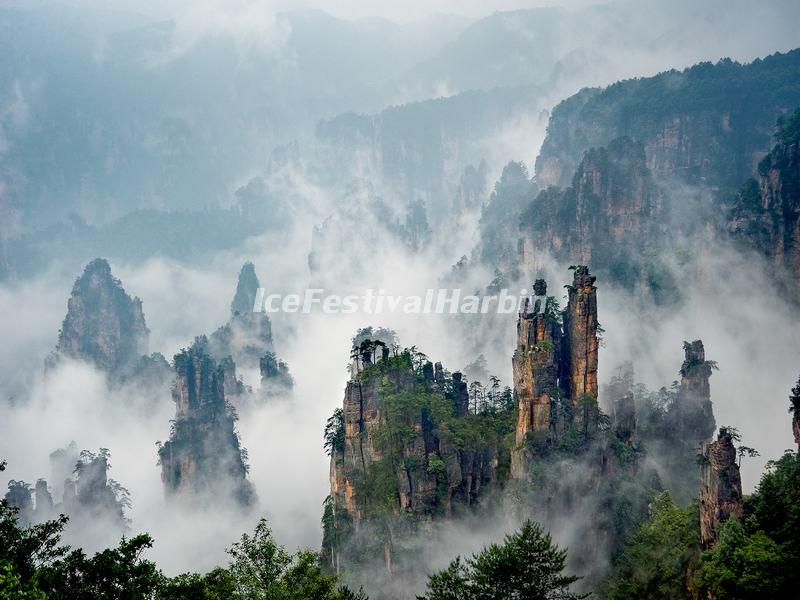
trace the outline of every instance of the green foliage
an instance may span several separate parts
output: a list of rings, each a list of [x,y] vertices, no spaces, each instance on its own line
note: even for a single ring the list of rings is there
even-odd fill
[[[800,459],[788,451],[781,459],[769,463],[754,494],[746,499],[744,523],[732,517],[721,526],[717,542],[712,548],[701,553],[699,543],[699,517],[697,507],[693,504],[682,508],[675,505],[666,492],[655,499],[651,518],[642,525],[615,561],[612,575],[602,591],[610,598],[678,598],[687,596],[687,583],[691,583],[701,597],[713,597],[719,600],[795,597],[800,575],[796,568],[800,554]],[[687,576],[694,573],[694,581],[687,581]]]
[[[379,341],[390,347],[398,343],[398,339],[397,332],[391,329],[381,327],[375,328],[370,326],[359,329],[351,341],[351,346],[358,347],[364,340],[374,340]]]
[[[686,593],[686,574],[689,567],[696,559],[699,549],[699,515],[695,505],[682,508],[675,505],[668,492],[663,492],[652,502],[652,517],[640,527],[615,561],[612,574],[605,590],[606,598],[613,599],[648,598],[670,600],[684,597]]]
[[[37,575],[37,583],[49,598],[84,599],[151,598],[162,584],[162,577],[155,564],[142,558],[142,553],[153,545],[152,537],[144,533],[128,539],[124,537],[117,548],[100,551],[90,558],[86,557],[82,550],[75,550],[40,571]]]
[[[544,314],[546,321],[551,324],[562,324],[562,313],[558,299],[553,296],[548,296],[545,301]]]
[[[389,518],[396,514],[399,507],[398,481],[421,477],[436,487],[436,500],[420,509],[427,513],[436,513],[444,507],[442,502],[448,495],[447,474],[443,459],[435,448],[423,454],[414,449],[421,438],[439,440],[458,450],[474,452],[490,451],[498,453],[498,477],[504,477],[510,468],[511,439],[516,422],[516,406],[510,388],[501,392],[499,378],[490,378],[491,387],[486,388],[476,381],[471,384],[473,410],[460,416],[456,413],[457,395],[450,378],[446,378],[441,386],[433,384],[433,368],[425,355],[413,347],[391,354],[376,362],[367,364],[352,378],[355,384],[377,388],[383,422],[368,434],[382,458],[369,464],[365,473],[355,475],[356,494],[371,519]],[[333,444],[335,428],[327,430]]]
[[[667,71],[652,77],[624,80],[601,90],[585,90],[564,101],[554,109],[538,162],[557,156],[566,162],[564,170],[569,177],[583,154],[588,148],[603,146],[623,134],[644,142],[655,138],[663,129],[663,124],[677,117],[692,118],[693,146],[707,158],[702,165],[695,165],[680,175],[688,182],[705,180],[726,195],[741,184],[742,174],[748,172],[753,151],[768,148],[771,129],[778,114],[788,106],[800,106],[800,88],[794,75],[800,63],[800,52],[795,51],[774,55],[743,65],[726,58],[716,63],[704,62],[682,71]]]
[[[330,560],[332,551],[341,548],[352,533],[352,517],[343,506],[337,508],[335,517],[332,497],[328,495],[323,504],[323,515],[321,522],[323,529],[322,552]]]
[[[256,526],[253,535],[243,534],[238,542],[234,543],[228,550],[232,560],[229,569],[234,589],[233,598],[245,600],[303,600],[307,598],[313,598],[321,600],[341,600],[357,597],[351,591],[338,586],[338,577],[324,573],[319,565],[317,554],[306,550],[302,550],[293,555],[275,541],[266,520],[261,518]]]
[[[60,545],[60,535],[68,519],[64,515],[55,520],[22,528],[17,521],[17,509],[9,505],[5,499],[0,499],[0,550],[0,562],[4,563],[9,583],[18,578],[23,586],[31,582],[38,571],[66,554],[68,549]],[[0,472],[4,470],[5,463],[0,463]]]
[[[472,591],[469,583],[470,573],[459,556],[450,563],[448,567],[441,571],[432,574],[429,578],[427,586],[427,593],[424,597],[419,597],[419,600],[461,600],[469,597]]]
[[[704,590],[718,600],[755,600],[765,598],[789,598],[792,591],[786,585],[786,580],[793,569],[793,565],[787,562],[778,545],[763,532],[759,530],[750,536],[746,535],[743,527],[735,517],[725,522],[719,533],[719,538],[714,548],[704,553],[696,578],[699,589]]]
[[[493,544],[463,562],[458,557],[444,570],[430,576],[426,595],[422,598],[429,600],[454,600],[464,598],[496,599],[525,598],[534,600],[559,599],[567,600],[584,597],[569,592],[570,587],[580,577],[564,575],[567,552],[555,546],[549,533],[545,533],[539,524],[528,520],[522,526],[518,532],[507,536],[502,544]]]
[[[788,451],[778,460],[769,462],[756,491],[747,501],[745,505],[746,520],[745,525],[748,533],[762,531],[777,543],[790,560],[797,564],[800,559],[800,458],[794,452]],[[800,576],[795,576],[795,585],[800,584],[797,580]]]
[[[0,560],[0,600],[43,600],[46,598],[45,594],[34,585],[23,583],[20,577],[15,571],[12,564],[6,561]]]
[[[391,463],[386,458],[374,462],[369,465],[362,485],[357,486],[364,497],[367,514],[373,515],[389,512],[398,506],[397,483],[397,477]]]
[[[122,540],[117,548],[104,550],[89,558],[80,550],[72,550],[60,545],[62,531],[68,519],[64,515],[55,520],[22,528],[16,520],[16,509],[9,506],[5,500],[0,500],[0,598],[44,598],[85,599],[151,598],[163,581],[154,564],[141,558],[142,552],[153,544],[151,538],[145,534]]]
[[[266,521],[260,520],[253,535],[244,534],[228,551],[232,559],[229,569],[217,568],[204,575],[196,573],[185,573],[172,578],[165,577],[152,562],[141,557],[154,543],[147,533],[123,539],[117,547],[100,551],[88,558],[81,549],[73,550],[60,545],[62,530],[68,519],[62,515],[59,519],[23,528],[16,520],[17,509],[0,498],[0,600],[42,600],[46,598],[72,600],[156,599],[161,600],[195,599],[210,600],[302,600],[309,598],[324,600],[367,600],[364,595],[340,586],[337,577],[323,573],[315,553],[303,550],[291,556],[284,547],[275,542]],[[6,462],[0,462],[0,471],[4,470]]]
[[[741,441],[741,435],[738,429],[734,427],[728,426],[720,426],[719,431],[719,437],[730,437],[732,441],[737,442]]]
[[[336,408],[332,416],[327,420],[324,432],[324,448],[329,456],[335,453],[340,454],[344,451],[345,432],[344,425],[344,416],[342,408]]]
[[[274,352],[268,351],[259,358],[259,367],[263,385],[264,380],[270,380],[276,385],[290,388],[295,384],[289,371],[289,367],[285,361],[279,359]]]
[[[291,557],[285,549],[274,541],[271,531],[265,519],[260,519],[252,536],[245,534],[227,550],[232,559],[230,570],[235,582],[237,594],[246,598],[278,598],[281,588],[281,577],[291,563]]]
[[[172,578],[165,578],[156,596],[157,600],[183,600],[189,598],[203,600],[225,600],[235,597],[236,590],[233,577],[227,569],[218,567],[204,575],[190,572],[182,574]]]
[[[438,456],[434,454],[429,454],[428,459],[427,472],[437,477],[446,476],[446,467],[444,462]]]
[[[790,403],[789,412],[795,415],[800,420],[800,378],[798,378],[798,381],[792,389],[789,399]]]

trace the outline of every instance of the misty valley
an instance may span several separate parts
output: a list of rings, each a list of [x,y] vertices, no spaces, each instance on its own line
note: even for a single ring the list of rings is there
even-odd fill
[[[390,3],[255,0],[175,2],[9,0],[0,11],[0,362],[0,599],[531,600],[605,599],[726,600],[797,599],[800,588],[800,28],[800,4],[793,0],[607,0]]]

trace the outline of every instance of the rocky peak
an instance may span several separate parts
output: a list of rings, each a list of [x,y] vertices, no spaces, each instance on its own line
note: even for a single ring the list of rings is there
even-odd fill
[[[561,392],[559,385],[559,377],[562,358],[561,348],[563,335],[558,321],[553,314],[546,310],[542,313],[541,298],[534,301],[533,312],[530,312],[530,303],[526,300],[517,325],[517,346],[512,359],[514,386],[519,408],[516,435],[517,446],[521,448],[528,433],[555,433],[555,424],[551,405],[558,402]],[[512,453],[512,473],[516,477],[523,478],[526,470],[527,458],[522,451]]]
[[[35,485],[35,505],[34,518],[36,522],[43,522],[52,518],[55,516],[55,507],[52,495],[49,490],[46,480],[42,479],[38,479]]]
[[[590,149],[604,146],[614,139],[624,135],[643,143],[648,167],[656,173],[690,184],[698,184],[725,191],[738,188],[757,158],[770,148],[769,133],[777,115],[800,104],[800,95],[794,78],[782,76],[788,72],[795,73],[800,65],[800,52],[793,50],[784,54],[778,53],[749,64],[737,64],[726,58],[716,64],[700,63],[681,72],[667,71],[651,77],[620,81],[602,90],[587,88],[562,101],[552,112],[546,136],[536,161],[536,176],[541,186],[566,185],[584,153]],[[760,98],[755,109],[752,100],[754,96]],[[728,85],[731,80],[736,80],[737,86]]]
[[[235,294],[231,306],[231,312],[233,315],[253,312],[253,309],[258,289],[260,285],[258,278],[255,272],[255,268],[253,262],[246,262],[242,267],[239,275]]]
[[[531,457],[526,445],[527,438],[532,435],[542,437],[552,442],[572,422],[580,423],[589,416],[584,414],[597,403],[598,335],[597,308],[595,278],[584,265],[574,268],[573,284],[568,287],[568,307],[562,312],[558,312],[555,297],[545,297],[547,286],[543,280],[537,280],[533,286],[535,295],[531,309],[531,298],[525,300],[517,325],[517,346],[512,361],[515,394],[519,408],[516,435],[516,448],[512,455],[512,476],[525,479]],[[561,398],[571,407],[565,417]]]
[[[757,175],[743,186],[730,210],[727,228],[734,240],[763,254],[769,261],[773,276],[782,290],[795,300],[800,296],[800,110],[798,110],[778,129],[777,142],[770,153],[759,163]]]
[[[9,480],[7,490],[4,499],[8,505],[17,509],[16,519],[25,526],[29,525],[32,521],[33,517],[33,504],[31,495],[32,493],[30,484],[23,481],[13,480]]]
[[[567,372],[565,391],[573,406],[579,406],[586,397],[596,402],[598,397],[597,373],[598,369],[598,329],[596,288],[594,284],[597,278],[589,273],[588,267],[579,264],[574,270],[573,284],[568,287],[568,304],[564,316],[565,348],[565,365]]]
[[[454,372],[452,375],[452,390],[454,401],[456,414],[459,418],[467,415],[469,411],[469,396],[467,383],[463,378],[463,374],[460,372]],[[446,384],[442,376],[442,391]]]
[[[98,258],[87,265],[82,275],[76,280],[68,304],[68,310],[61,329],[57,346],[57,355],[89,361],[111,374],[121,375],[133,369],[140,356],[147,352],[149,332],[145,324],[141,300],[129,296],[123,288],[121,282],[112,275],[110,265],[106,260]]]
[[[35,508],[30,504],[31,486],[18,482],[10,482],[9,488],[14,488],[15,502],[21,504],[26,522],[41,523],[54,518],[61,513],[69,516],[66,532],[67,536],[77,531],[92,537],[98,536],[113,542],[128,531],[128,521],[125,515],[125,508],[131,506],[128,491],[108,475],[110,452],[103,447],[96,453],[86,450],[79,453],[73,441],[69,446],[51,453],[52,476],[61,479],[63,486],[60,490],[60,502],[56,503],[46,480],[42,478],[37,480],[34,488]]]
[[[110,467],[109,460],[109,451],[102,447],[97,453],[86,451],[81,452],[80,457],[75,466],[74,476],[75,488],[65,488],[63,503],[66,506],[73,504],[72,513],[82,522],[101,516],[108,526],[113,526],[123,533],[127,528],[127,520],[123,511],[128,502],[128,493],[119,484],[108,476]],[[75,493],[72,498],[67,497],[70,492]]]
[[[385,558],[386,569],[390,571],[394,544],[420,524],[438,515],[448,515],[458,507],[472,506],[482,491],[496,483],[500,440],[451,439],[450,429],[461,430],[456,423],[470,412],[467,384],[459,371],[447,376],[443,368],[407,350],[368,354],[369,360],[358,358],[358,368],[351,370],[351,378],[346,385],[342,409],[333,415],[326,430],[326,445],[331,451],[330,479],[331,493],[327,507],[326,540],[324,551],[335,569],[339,567],[348,548],[344,540],[351,535],[365,535],[375,543],[384,536],[376,531],[388,525],[392,533],[387,541],[376,548]],[[362,349],[372,347],[371,340],[356,335],[352,356],[363,356]]]
[[[176,404],[176,419],[193,417],[203,411],[225,411],[224,377],[224,369],[218,368],[214,361],[204,350],[201,345],[197,344],[187,351],[183,351],[174,357],[174,364],[176,375],[175,385],[173,389],[173,398]]]
[[[288,365],[277,357],[274,352],[268,352],[259,360],[259,366],[261,378],[261,395],[267,398],[285,395],[291,391],[294,385],[294,381],[289,371]]]
[[[716,366],[715,362],[706,360],[704,346],[702,340],[696,340],[690,343],[684,341],[684,348],[685,358],[680,370],[681,379],[677,399],[681,432],[693,443],[706,440],[712,435],[716,426],[713,411],[709,379]]]
[[[286,395],[291,392],[294,383],[287,364],[276,356],[273,346],[272,324],[267,313],[253,311],[258,290],[260,286],[253,263],[246,262],[240,272],[228,322],[212,333],[206,341],[206,349],[211,358],[221,364],[248,369],[259,369],[261,374],[261,386],[259,391],[262,398],[269,398]],[[239,387],[230,375],[231,369],[226,367],[228,399],[232,400],[234,390]]]
[[[587,150],[576,172],[571,185],[565,189],[549,188],[539,194],[522,215],[520,222],[519,260],[522,267],[535,272],[541,268],[546,257],[551,256],[562,262],[589,264],[607,280],[630,287],[647,284],[648,275],[643,269],[639,258],[642,252],[655,249],[666,228],[662,215],[664,200],[646,165],[643,148],[628,138],[621,138],[611,142],[607,147]],[[630,248],[637,248],[632,256]]]
[[[725,428],[720,428],[717,440],[712,442],[702,442],[700,450],[702,461],[700,497],[700,522],[701,542],[705,548],[711,548],[716,542],[720,526],[729,518],[734,517],[741,519],[743,514],[743,505],[740,473],[736,458],[736,449],[733,443],[734,433]]]
[[[174,356],[174,364],[176,375],[173,397],[176,404],[176,414],[169,440],[159,447],[159,459],[162,470],[162,480],[168,495],[180,494],[208,501],[234,501],[243,506],[251,506],[255,500],[255,493],[247,477],[246,452],[241,446],[235,427],[236,415],[226,396],[226,369],[214,361],[202,344],[196,344]]]

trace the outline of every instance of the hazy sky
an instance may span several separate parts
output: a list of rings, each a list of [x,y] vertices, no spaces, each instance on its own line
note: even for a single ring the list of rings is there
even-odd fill
[[[223,11],[263,9],[278,11],[305,8],[319,9],[342,18],[354,18],[380,16],[397,21],[407,21],[438,14],[453,14],[476,18],[498,11],[547,6],[579,6],[603,3],[595,0],[496,0],[489,2],[482,0],[340,0],[170,0],[155,2],[151,0],[66,0],[63,4],[103,7],[114,6],[163,18],[190,10],[207,10],[213,6]],[[26,1],[27,6],[32,2]]]

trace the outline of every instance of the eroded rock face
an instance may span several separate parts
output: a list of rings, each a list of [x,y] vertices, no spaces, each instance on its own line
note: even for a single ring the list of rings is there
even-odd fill
[[[346,386],[341,416],[341,445],[332,448],[330,471],[330,524],[326,526],[326,539],[338,536],[339,542],[325,543],[324,551],[334,568],[338,567],[342,549],[341,536],[359,535],[392,520],[392,536],[399,536],[437,515],[449,515],[459,507],[468,507],[497,481],[499,446],[453,439],[441,434],[442,422],[434,422],[434,406],[447,411],[456,419],[463,418],[469,409],[466,383],[459,372],[447,377],[440,365],[429,363],[414,367],[409,354],[403,353],[398,356],[378,358],[375,362],[361,363]],[[391,569],[392,541],[382,546],[387,570]]]
[[[259,365],[261,377],[261,386],[260,390],[262,395],[267,398],[278,396],[282,396],[290,393],[294,385],[294,381],[289,371],[288,365],[283,361],[277,358],[273,352],[268,352],[259,360]]]
[[[241,269],[237,282],[237,288],[231,306],[231,311],[232,315],[253,312],[257,291],[260,286],[258,278],[255,272],[255,268],[253,262],[246,262]]]
[[[738,188],[770,146],[770,133],[779,115],[800,105],[800,95],[792,79],[781,77],[781,73],[794,72],[800,64],[800,52],[795,50],[742,65],[725,60],[715,65],[703,63],[680,72],[670,71],[649,78],[621,81],[603,90],[585,89],[560,103],[552,112],[546,137],[536,161],[536,177],[542,187],[553,185],[567,186],[582,156],[587,150],[604,146],[619,136],[628,136],[644,144],[648,168],[660,175],[725,191]],[[752,93],[765,81],[773,82],[760,100],[758,110],[752,110]],[[721,82],[733,76],[741,85],[733,87]]]
[[[546,286],[542,280],[537,280],[533,290],[540,298],[536,299],[531,310],[530,300],[526,300],[518,321],[517,332],[517,345],[512,362],[514,378],[514,392],[519,407],[515,446],[512,456],[511,471],[513,477],[523,479],[527,477],[531,458],[526,442],[530,435],[553,441],[570,423],[563,422],[562,400],[571,407],[567,412],[576,423],[581,423],[598,400],[597,370],[598,366],[598,329],[595,278],[584,265],[575,268],[573,283],[568,289],[568,306],[561,314],[556,310],[553,298],[545,298]]]
[[[34,519],[38,522],[43,522],[55,517],[55,506],[52,495],[49,490],[45,479],[38,479],[35,485],[35,504]]]
[[[114,375],[123,375],[133,370],[140,356],[147,353],[149,331],[145,324],[141,300],[129,296],[124,290],[120,281],[112,276],[109,263],[103,259],[94,259],[85,269],[74,285],[68,304],[68,309],[59,337],[56,354],[87,361]]]
[[[747,182],[738,195],[729,215],[727,227],[733,239],[747,247],[755,249],[767,258],[772,270],[772,275],[784,292],[796,301],[800,294],[800,111],[797,111],[777,134],[778,141],[770,153],[759,164],[756,178]]]
[[[226,366],[226,391],[228,399],[232,401],[244,392],[244,386],[230,375],[231,371],[230,366],[238,366],[242,369],[259,369],[261,376],[259,395],[263,400],[291,393],[294,383],[287,364],[276,356],[273,345],[272,323],[267,313],[254,311],[258,290],[260,285],[253,263],[248,262],[244,264],[240,272],[228,322],[212,333],[207,339],[207,350],[213,359]]]
[[[565,381],[565,391],[573,406],[579,406],[586,397],[596,402],[598,395],[597,373],[598,369],[598,331],[596,288],[594,284],[597,278],[590,274],[587,266],[577,266],[574,271],[573,283],[568,288],[568,305],[564,315],[564,357],[567,374]]]
[[[176,414],[169,440],[159,448],[159,459],[162,470],[162,479],[168,496],[176,494],[200,498],[205,501],[234,501],[243,506],[251,506],[255,500],[255,493],[247,477],[246,456],[234,427],[236,416],[227,400],[225,391],[226,369],[215,362],[201,345],[196,345],[176,355],[174,360],[176,375],[173,397],[176,405]]]
[[[407,423],[416,433],[412,442],[403,448],[403,465],[396,469],[398,508],[416,514],[429,513],[438,508],[446,514],[452,510],[454,502],[470,505],[482,487],[494,481],[497,458],[495,449],[458,449],[451,443],[434,435],[432,422],[423,410]],[[366,377],[349,381],[346,387],[343,406],[344,424],[344,446],[341,455],[333,454],[331,462],[331,493],[339,505],[345,508],[357,525],[364,516],[364,500],[357,495],[358,482],[364,478],[371,466],[385,458],[378,437],[386,422],[380,377]],[[394,387],[412,392],[419,385],[412,370],[395,373]],[[441,467],[446,470],[448,483],[446,494],[437,496],[437,486],[441,479],[436,472],[437,461],[441,461]],[[461,373],[454,373],[452,379],[465,387],[450,397],[461,406],[465,406],[466,384],[461,381]],[[428,393],[444,394],[435,388],[433,378],[429,382]]]
[[[700,504],[700,524],[701,542],[705,548],[710,548],[716,543],[720,526],[731,517],[742,518],[743,510],[741,481],[739,469],[736,460],[736,450],[731,433],[722,427],[715,442],[704,442],[701,446],[701,454],[703,458],[701,473]]]
[[[671,247],[672,239],[682,235],[692,235],[693,220],[681,218],[670,219],[670,206],[662,187],[657,185],[645,162],[645,154],[641,145],[627,138],[612,140],[608,147],[587,150],[580,163],[570,186],[563,189],[549,188],[539,194],[520,218],[519,263],[524,270],[535,272],[543,267],[550,256],[565,264],[591,264],[593,271],[607,281],[651,298],[660,304],[674,301],[678,291],[668,269],[658,258]],[[642,261],[643,254],[652,258]]]
[[[60,513],[70,517],[63,533],[68,541],[79,532],[83,540],[106,540],[112,544],[128,532],[129,522],[125,514],[125,508],[130,506],[130,498],[127,490],[115,480],[109,477],[109,451],[103,447],[97,453],[86,450],[77,453],[77,445],[73,443],[52,453],[51,458],[54,467],[52,477],[62,477],[55,495],[60,501],[56,503],[53,492],[44,478],[37,479],[34,489],[35,507],[31,512],[30,498],[31,494],[30,486],[21,482],[13,482],[20,496],[27,496],[27,505],[22,514],[27,522],[40,523],[57,518]]]
[[[518,403],[519,411],[515,438],[517,447],[513,453],[511,470],[514,477],[523,478],[526,471],[529,458],[523,447],[527,436],[531,433],[555,434],[554,411],[550,410],[552,404],[558,402],[560,394],[559,381],[562,359],[562,333],[560,325],[552,315],[542,311],[542,299],[535,301],[533,312],[528,311],[530,305],[527,301],[519,317],[517,328],[517,346],[512,361],[514,388]]]
[[[595,270],[605,271],[617,267],[618,263],[633,262],[627,252],[635,246],[639,253],[652,249],[665,231],[662,215],[663,198],[656,186],[646,165],[643,147],[627,138],[619,138],[604,148],[588,150],[580,163],[570,186],[562,190],[551,188],[539,194],[521,220],[521,263],[536,270],[540,267],[543,255],[549,254],[562,261],[583,264],[592,264]]]
[[[681,379],[677,397],[679,425],[680,430],[684,436],[691,440],[701,441],[708,440],[712,435],[716,427],[710,389],[710,378],[715,363],[706,360],[704,346],[700,339],[684,345],[685,359],[680,370]]]

